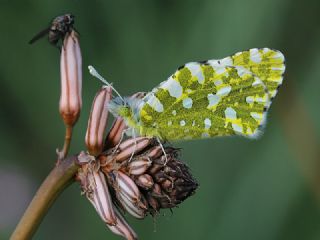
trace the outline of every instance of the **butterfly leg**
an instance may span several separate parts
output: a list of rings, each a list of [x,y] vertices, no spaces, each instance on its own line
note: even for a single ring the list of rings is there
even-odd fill
[[[127,129],[124,129],[121,134],[121,136],[119,142],[115,147],[113,151],[113,154],[116,153],[120,145],[121,144],[125,134],[126,134]]]
[[[129,161],[130,163],[135,153],[137,145],[136,137],[134,129],[132,127],[132,137],[134,140],[134,148],[130,157]]]
[[[158,137],[156,138],[163,152],[165,157],[165,161],[164,165],[166,165],[168,161],[167,155],[163,146],[163,145]]]

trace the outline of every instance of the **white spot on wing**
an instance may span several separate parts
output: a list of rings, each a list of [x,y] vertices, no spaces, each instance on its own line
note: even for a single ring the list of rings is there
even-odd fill
[[[223,96],[225,96],[229,94],[231,90],[231,86],[225,86],[221,88],[217,91],[216,95]]]
[[[247,69],[241,66],[237,66],[235,67],[239,76],[242,77],[247,74],[252,75],[252,73]]]
[[[208,62],[212,67],[214,70],[216,74],[221,74],[226,72],[225,66],[223,65],[221,65],[221,60],[209,60]]]
[[[172,125],[172,121],[168,121],[168,126],[171,126]]]
[[[204,138],[209,138],[211,136],[206,132],[204,133],[202,133],[201,137]]]
[[[156,96],[152,94],[147,101],[147,102],[155,111],[159,112],[163,112],[164,108],[163,109],[163,105],[160,101]]]
[[[183,120],[180,121],[180,126],[185,126],[186,124],[187,123]]]
[[[281,65],[280,67],[271,67],[272,70],[278,70],[284,72],[285,68],[285,65]]]
[[[252,84],[252,86],[263,85],[262,81],[257,77],[255,75],[254,80],[255,80]]]
[[[177,98],[181,97],[182,93],[182,87],[179,82],[178,82],[171,77],[169,79],[161,84],[160,84],[159,88],[161,88],[169,91],[170,96]]]
[[[270,49],[268,48],[263,48],[263,53],[266,53],[270,51]]]
[[[265,103],[267,101],[266,96],[264,98],[260,97],[256,98],[256,102],[261,103]]]
[[[172,113],[172,115],[176,116],[177,113],[176,110],[173,110]]]
[[[233,66],[233,61],[231,57],[227,57],[220,60],[220,61],[222,65],[227,66]]]
[[[250,114],[255,120],[260,121],[263,119],[263,115],[260,113],[255,112],[251,112]]]
[[[220,100],[220,96],[218,96],[214,94],[211,94],[211,93],[207,95],[208,101],[209,101],[209,105],[207,107],[209,108],[214,106],[218,104]]]
[[[218,86],[224,83],[222,81],[220,78],[219,80],[215,80],[214,83],[217,87]]]
[[[205,129],[209,129],[211,126],[211,120],[208,118],[207,117],[204,121],[205,127]]]
[[[187,98],[183,99],[183,100],[182,104],[183,102],[183,107],[189,109],[192,107],[193,102],[191,98]]]
[[[197,77],[198,81],[200,84],[204,82],[204,76],[202,72],[202,70],[199,63],[188,63],[184,66],[187,67],[189,69],[192,75]]]
[[[261,62],[261,57],[259,52],[257,48],[253,48],[255,49],[250,49],[250,59],[252,62],[259,63]]]
[[[254,102],[254,97],[252,96],[247,96],[246,98],[246,102],[249,103],[249,104]]]
[[[272,57],[275,59],[281,59],[279,60],[284,61],[284,56],[280,51],[276,51],[275,55]]]
[[[226,72],[226,71],[225,67],[220,66],[216,66],[212,65],[213,69],[214,69],[216,74],[222,74]]]
[[[243,129],[241,125],[234,123],[232,123],[232,126],[233,130],[239,133],[243,133]]]
[[[233,108],[230,107],[226,108],[225,113],[225,117],[228,119],[236,119],[237,117],[237,116],[236,112]]]

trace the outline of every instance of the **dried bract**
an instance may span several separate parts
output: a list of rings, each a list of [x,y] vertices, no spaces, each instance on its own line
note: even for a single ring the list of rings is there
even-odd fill
[[[82,166],[79,171],[77,176],[80,182],[83,192],[95,208],[101,218],[105,222],[109,225],[116,225],[117,221],[117,218],[115,214],[114,209],[108,187],[106,182],[105,177],[98,167],[95,162],[90,162],[87,164]]]

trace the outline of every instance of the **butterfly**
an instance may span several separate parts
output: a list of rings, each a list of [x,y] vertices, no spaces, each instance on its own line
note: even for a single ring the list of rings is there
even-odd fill
[[[249,50],[240,52],[219,60],[210,60],[198,62],[190,62],[181,66],[165,81],[160,84],[142,98],[134,97],[127,97],[123,98],[119,95],[111,100],[108,106],[109,111],[115,116],[123,118],[128,127],[132,131],[134,136],[154,137],[161,140],[201,139],[210,137],[239,135],[251,138],[256,138],[260,136],[266,123],[267,113],[273,99],[276,95],[279,87],[282,83],[285,70],[285,59],[283,54],[279,51],[267,48],[254,48]],[[93,67],[89,66],[90,73],[100,78],[103,78],[95,71]]]

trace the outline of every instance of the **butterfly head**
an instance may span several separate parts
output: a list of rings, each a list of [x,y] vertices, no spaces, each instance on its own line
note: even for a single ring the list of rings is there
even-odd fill
[[[126,100],[126,98],[123,99],[119,97],[115,97],[109,102],[108,106],[108,110],[116,117],[121,116],[119,117],[125,118],[129,117],[132,115],[132,111]]]

